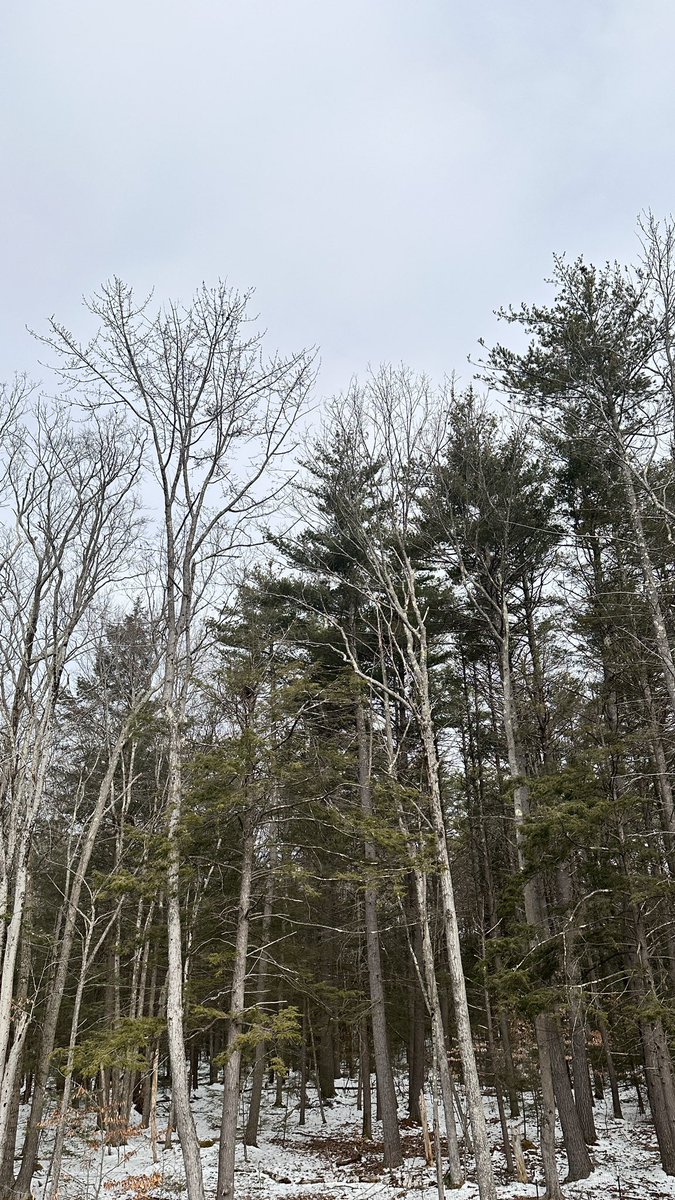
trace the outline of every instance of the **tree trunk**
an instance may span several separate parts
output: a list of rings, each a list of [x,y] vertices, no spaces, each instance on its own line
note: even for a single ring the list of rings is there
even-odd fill
[[[546,1200],[562,1200],[563,1195],[557,1170],[555,1139],[555,1098],[547,1021],[544,1014],[538,1014],[534,1021],[540,1069],[541,1091],[541,1153],[546,1185]]]
[[[335,1097],[334,1055],[333,1046],[333,1022],[331,1013],[322,1007],[319,1012],[319,1018],[317,1030],[318,1045],[316,1049],[317,1060],[316,1067],[322,1100],[329,1101]]]
[[[516,1079],[511,1046],[511,1036],[509,1026],[508,1017],[505,1011],[500,1008],[498,1018],[499,1038],[503,1054],[506,1079],[506,1085],[509,1097],[510,1115],[512,1119],[518,1118],[520,1114],[520,1108],[516,1083]]]
[[[675,1139],[673,1135],[672,1109],[664,1087],[658,1045],[657,1022],[641,1022],[640,1029],[644,1056],[647,1093],[653,1122],[659,1147],[660,1156],[663,1169],[668,1176],[675,1176]]]
[[[180,858],[179,841],[182,801],[182,783],[179,720],[169,703],[166,707],[169,730],[169,750],[167,796],[168,815],[167,924],[168,965],[167,984],[167,1035],[172,1077],[172,1105],[184,1163],[188,1200],[205,1200],[203,1176],[197,1133],[190,1105],[186,1064],[184,1023],[183,964],[180,891]]]
[[[587,1178],[593,1169],[575,1104],[566,1063],[562,1038],[554,1018],[545,1013],[543,1019],[547,1035],[555,1098],[558,1109],[568,1161],[568,1182]]]
[[[61,1106],[50,1170],[50,1199],[58,1197],[62,1162],[72,1090],[72,1079],[79,1026],[79,1018],[84,990],[89,970],[112,925],[116,923],[116,918],[110,921],[92,951],[91,944],[95,921],[95,914],[93,910],[87,922],[86,931],[82,952],[82,959],[77,984],[71,1020],[69,1041],[66,1064],[64,1070],[64,1086],[61,1098]]]
[[[440,1081],[445,1122],[448,1157],[448,1182],[451,1189],[462,1186],[464,1179],[459,1148],[454,1108],[454,1089],[448,1059],[429,923],[427,914],[426,893],[426,878],[416,865],[413,874],[422,941],[422,965],[415,959],[420,984],[424,989],[424,996],[431,1020],[432,1040]]]
[[[499,1070],[491,1002],[488,989],[484,987],[484,998],[486,1017],[486,1026],[488,1045],[488,1053],[495,1089],[508,1177],[513,1179],[515,1175],[514,1164],[504,1103],[502,1085]],[[483,949],[483,957],[485,957],[485,949]]]
[[[362,1135],[364,1139],[372,1140],[372,1106],[371,1075],[368,1026],[366,1019],[362,1018],[359,1025],[360,1041],[360,1070],[362,1085]]]
[[[7,1059],[5,1070],[0,1082],[0,1144],[3,1148],[3,1154],[0,1160],[0,1195],[11,1194],[14,1180],[14,1158],[21,1097],[21,1085],[20,1068],[31,1015],[31,1008],[28,1003],[28,993],[32,962],[32,938],[30,930],[25,937],[21,947],[17,982],[12,1042]],[[25,916],[29,920],[29,910]]]
[[[250,815],[245,818],[243,834],[243,859],[242,863],[230,1004],[230,1019],[227,1038],[225,1067],[216,1200],[233,1200],[237,1120],[239,1104],[240,1069],[242,1052],[238,1040],[242,1027],[242,1016],[245,1004],[245,988],[251,901],[251,890],[254,855],[255,832]]]
[[[409,1006],[408,1112],[411,1119],[420,1125],[419,1096],[424,1087],[425,1073],[425,1007],[424,996],[417,976],[414,972],[410,985]],[[421,922],[416,904],[415,913],[413,939],[414,952],[417,962],[423,963],[423,952]]]
[[[568,865],[563,863],[558,873],[558,879],[562,903],[567,911],[563,933],[565,952],[564,956],[570,1017],[574,1094],[574,1100],[585,1141],[589,1145],[596,1144],[597,1138],[593,1115],[593,1104],[586,1045],[586,1021],[580,979],[580,971],[576,941],[576,931],[572,923],[573,893],[572,879]]]
[[[418,983],[431,1021],[432,1041],[440,1079],[445,1121],[449,1164],[448,1176],[451,1187],[462,1186],[463,1176],[455,1120],[452,1079],[449,1066],[445,1038],[445,1025],[442,1015],[426,901],[427,885],[426,876],[417,862],[413,861],[410,877],[416,906],[415,941],[411,948]],[[396,779],[396,767],[391,716],[388,695],[384,707],[387,759],[388,771],[391,778]],[[484,1159],[478,1179],[485,1190],[486,1200],[490,1200],[490,1186],[495,1187],[490,1162],[487,1173]],[[386,687],[387,673],[383,641],[380,633],[380,655],[382,678]],[[399,806],[399,827],[406,840],[410,840],[410,834],[406,826],[403,808]],[[438,785],[438,766],[434,741],[434,761],[436,765],[436,780]],[[447,844],[443,834],[443,846],[447,861]],[[441,825],[445,828],[441,812]],[[421,1102],[418,1098],[421,1119]],[[420,1098],[424,1094],[420,1087]]]
[[[305,998],[303,1006],[302,1029],[302,1037],[300,1051],[300,1059],[299,1070],[300,1076],[299,1125],[304,1126],[306,1122],[307,1090],[308,1075],[307,1056],[307,1039],[308,1035],[307,1024],[307,1002]]]
[[[586,1178],[593,1170],[575,1107],[558,1032],[547,1015],[541,1012],[535,1020],[542,1086],[542,1154],[548,1196],[558,1195],[560,1189],[555,1162],[555,1101],[559,1106],[571,1179]],[[524,778],[523,756],[520,748],[511,670],[508,608],[503,601],[500,645],[504,727],[510,773],[514,781]],[[523,890],[526,921],[534,944],[545,930],[544,903],[538,879],[526,879]],[[529,811],[529,789],[524,781],[513,787],[513,797],[519,869],[525,875],[527,865],[525,858],[523,826]],[[549,1111],[553,1101],[553,1116]]]
[[[419,664],[416,657],[409,663],[415,673],[419,699],[421,732],[428,774],[432,823],[435,837],[445,938],[457,1029],[457,1043],[463,1070],[468,1112],[472,1132],[480,1200],[496,1200],[495,1184],[472,1035],[466,987],[461,955],[459,932],[447,843],[440,787],[439,769],[426,665],[426,638],[422,626],[420,630],[422,643],[423,665]]]
[[[597,1143],[597,1135],[593,1115],[593,1101],[586,1043],[586,1027],[581,998],[575,985],[570,991],[569,997],[570,1002],[572,1060],[574,1092],[574,1100],[586,1143],[590,1145]]]
[[[615,1119],[623,1120],[623,1116],[618,1083],[618,1079],[614,1062],[609,1036],[606,1024],[603,1017],[596,1013],[596,1022],[601,1035],[606,1060],[612,1098],[613,1110],[613,1115]]]
[[[111,784],[132,723],[132,716],[128,716],[110,753],[105,775],[100,785],[95,805],[77,863],[74,867],[70,892],[66,898],[61,940],[56,955],[56,967],[47,998],[35,1071],[31,1108],[22,1151],[21,1164],[15,1187],[21,1193],[29,1193],[37,1158],[47,1086],[61,1005],[65,989],[79,911],[81,894],[109,797]],[[133,712],[134,718],[141,705],[140,699]],[[189,1200],[201,1200],[196,1195]]]
[[[256,1006],[261,1010],[267,995],[267,978],[269,962],[268,946],[270,937],[274,889],[274,874],[275,856],[271,848],[266,885],[261,934],[261,945],[259,955],[256,989]],[[262,1039],[256,1047],[250,1102],[244,1139],[246,1145],[257,1146],[259,1120],[265,1069],[266,1047]]]
[[[675,1080],[670,1049],[661,1018],[657,1017],[639,1022],[644,1054],[645,1075],[650,1106],[658,1140],[663,1169],[669,1175],[675,1175]],[[659,1001],[646,933],[641,912],[633,907],[632,912],[636,945],[634,957],[633,989],[640,1005],[659,1008]]]
[[[375,1067],[383,1132],[385,1166],[392,1168],[400,1165],[403,1160],[398,1119],[398,1104],[394,1085],[387,1031],[387,1021],[381,960],[377,910],[377,894],[375,886],[369,880],[364,891],[364,910]],[[358,772],[361,810],[365,820],[372,820],[373,810],[370,780],[370,749],[363,703],[360,697],[356,700],[356,725],[358,749]],[[376,846],[367,839],[365,845],[366,870],[371,872],[377,860]]]
[[[668,696],[671,715],[675,717],[675,668],[660,597],[657,579],[650,555],[636,493],[633,476],[618,427],[615,423],[614,431],[619,448],[622,477],[628,512],[638,552],[646,596],[651,616],[656,650],[662,669],[662,675]]]

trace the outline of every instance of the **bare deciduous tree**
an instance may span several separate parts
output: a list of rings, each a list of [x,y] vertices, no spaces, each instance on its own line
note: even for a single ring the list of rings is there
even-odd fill
[[[99,594],[120,580],[128,571],[128,556],[136,525],[133,491],[139,468],[140,442],[115,415],[97,414],[80,426],[74,426],[63,413],[40,403],[26,419],[7,431],[5,439],[5,526],[0,554],[0,613],[2,678],[0,693],[2,752],[0,783],[1,836],[0,841],[0,940],[4,949],[0,982],[0,1067],[6,1096],[13,1094],[19,1047],[16,1027],[12,1033],[16,964],[29,888],[30,854],[37,821],[44,802],[47,771],[54,742],[57,709],[69,666],[82,658],[92,638],[90,615]],[[0,1113],[0,1159],[6,1158],[6,1104]],[[28,1156],[21,1186],[29,1184],[34,1157]]]
[[[169,962],[167,1016],[175,1111],[190,1200],[203,1200],[204,1188],[196,1131],[190,1109],[185,1063],[179,836],[182,810],[182,742],[196,655],[202,646],[200,621],[213,601],[219,575],[256,540],[259,519],[272,510],[284,481],[279,470],[292,447],[292,435],[312,382],[312,357],[304,354],[263,359],[260,336],[248,327],[247,297],[222,286],[198,291],[188,309],[172,303],[155,313],[147,301],[137,304],[130,288],[116,278],[88,303],[100,327],[90,343],[81,344],[64,326],[52,319],[49,343],[59,356],[61,377],[95,410],[107,405],[131,415],[147,438],[146,465],[159,492],[161,568],[156,572],[165,632],[162,663],[162,701],[167,743],[166,829],[168,842],[167,909]],[[221,1178],[218,1195],[231,1191],[232,1183]]]

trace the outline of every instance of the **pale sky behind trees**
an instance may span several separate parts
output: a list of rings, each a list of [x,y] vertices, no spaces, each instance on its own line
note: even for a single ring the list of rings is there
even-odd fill
[[[254,287],[269,350],[318,345],[321,357],[320,394],[339,391],[370,362],[402,361],[438,376],[455,369],[467,380],[479,336],[495,337],[494,307],[544,295],[554,250],[599,261],[636,259],[636,216],[649,207],[660,217],[675,209],[675,87],[672,74],[675,10],[672,0],[188,0],[6,0],[0,42],[2,121],[0,380],[23,368],[46,379],[25,324],[41,331],[52,312],[81,334],[88,328],[80,299],[113,273],[156,296],[188,299],[198,283],[224,277],[240,289]]]

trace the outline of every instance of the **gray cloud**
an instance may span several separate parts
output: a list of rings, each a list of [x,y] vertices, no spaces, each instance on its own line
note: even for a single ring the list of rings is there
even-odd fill
[[[630,260],[636,254],[635,217],[645,206],[664,214],[673,206],[672,134],[675,100],[671,71],[675,10],[668,0],[335,0],[34,0],[6,5],[0,53],[2,289],[0,299],[0,378],[24,367],[35,372],[36,350],[24,330],[53,311],[81,329],[80,297],[113,273],[160,295],[187,297],[197,283],[223,275],[240,288],[256,286],[256,304],[273,346],[320,345],[323,391],[339,389],[370,360],[402,359],[436,374],[465,367],[480,335],[494,335],[493,307],[541,294],[554,250]]]

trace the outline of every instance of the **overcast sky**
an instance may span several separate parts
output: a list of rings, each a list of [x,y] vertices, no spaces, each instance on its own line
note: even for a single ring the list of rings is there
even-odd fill
[[[0,379],[22,368],[35,373],[37,352],[24,327],[41,328],[52,311],[78,331],[86,329],[80,299],[113,273],[161,297],[188,298],[196,285],[223,277],[240,288],[256,287],[255,302],[273,349],[320,348],[322,393],[339,391],[370,362],[405,361],[436,376],[456,369],[466,379],[479,336],[494,337],[494,307],[542,295],[554,250],[598,260],[636,257],[635,218],[646,207],[663,216],[675,208],[675,88],[672,69],[675,29],[674,0],[106,0],[4,0],[0,40],[2,120]]]

